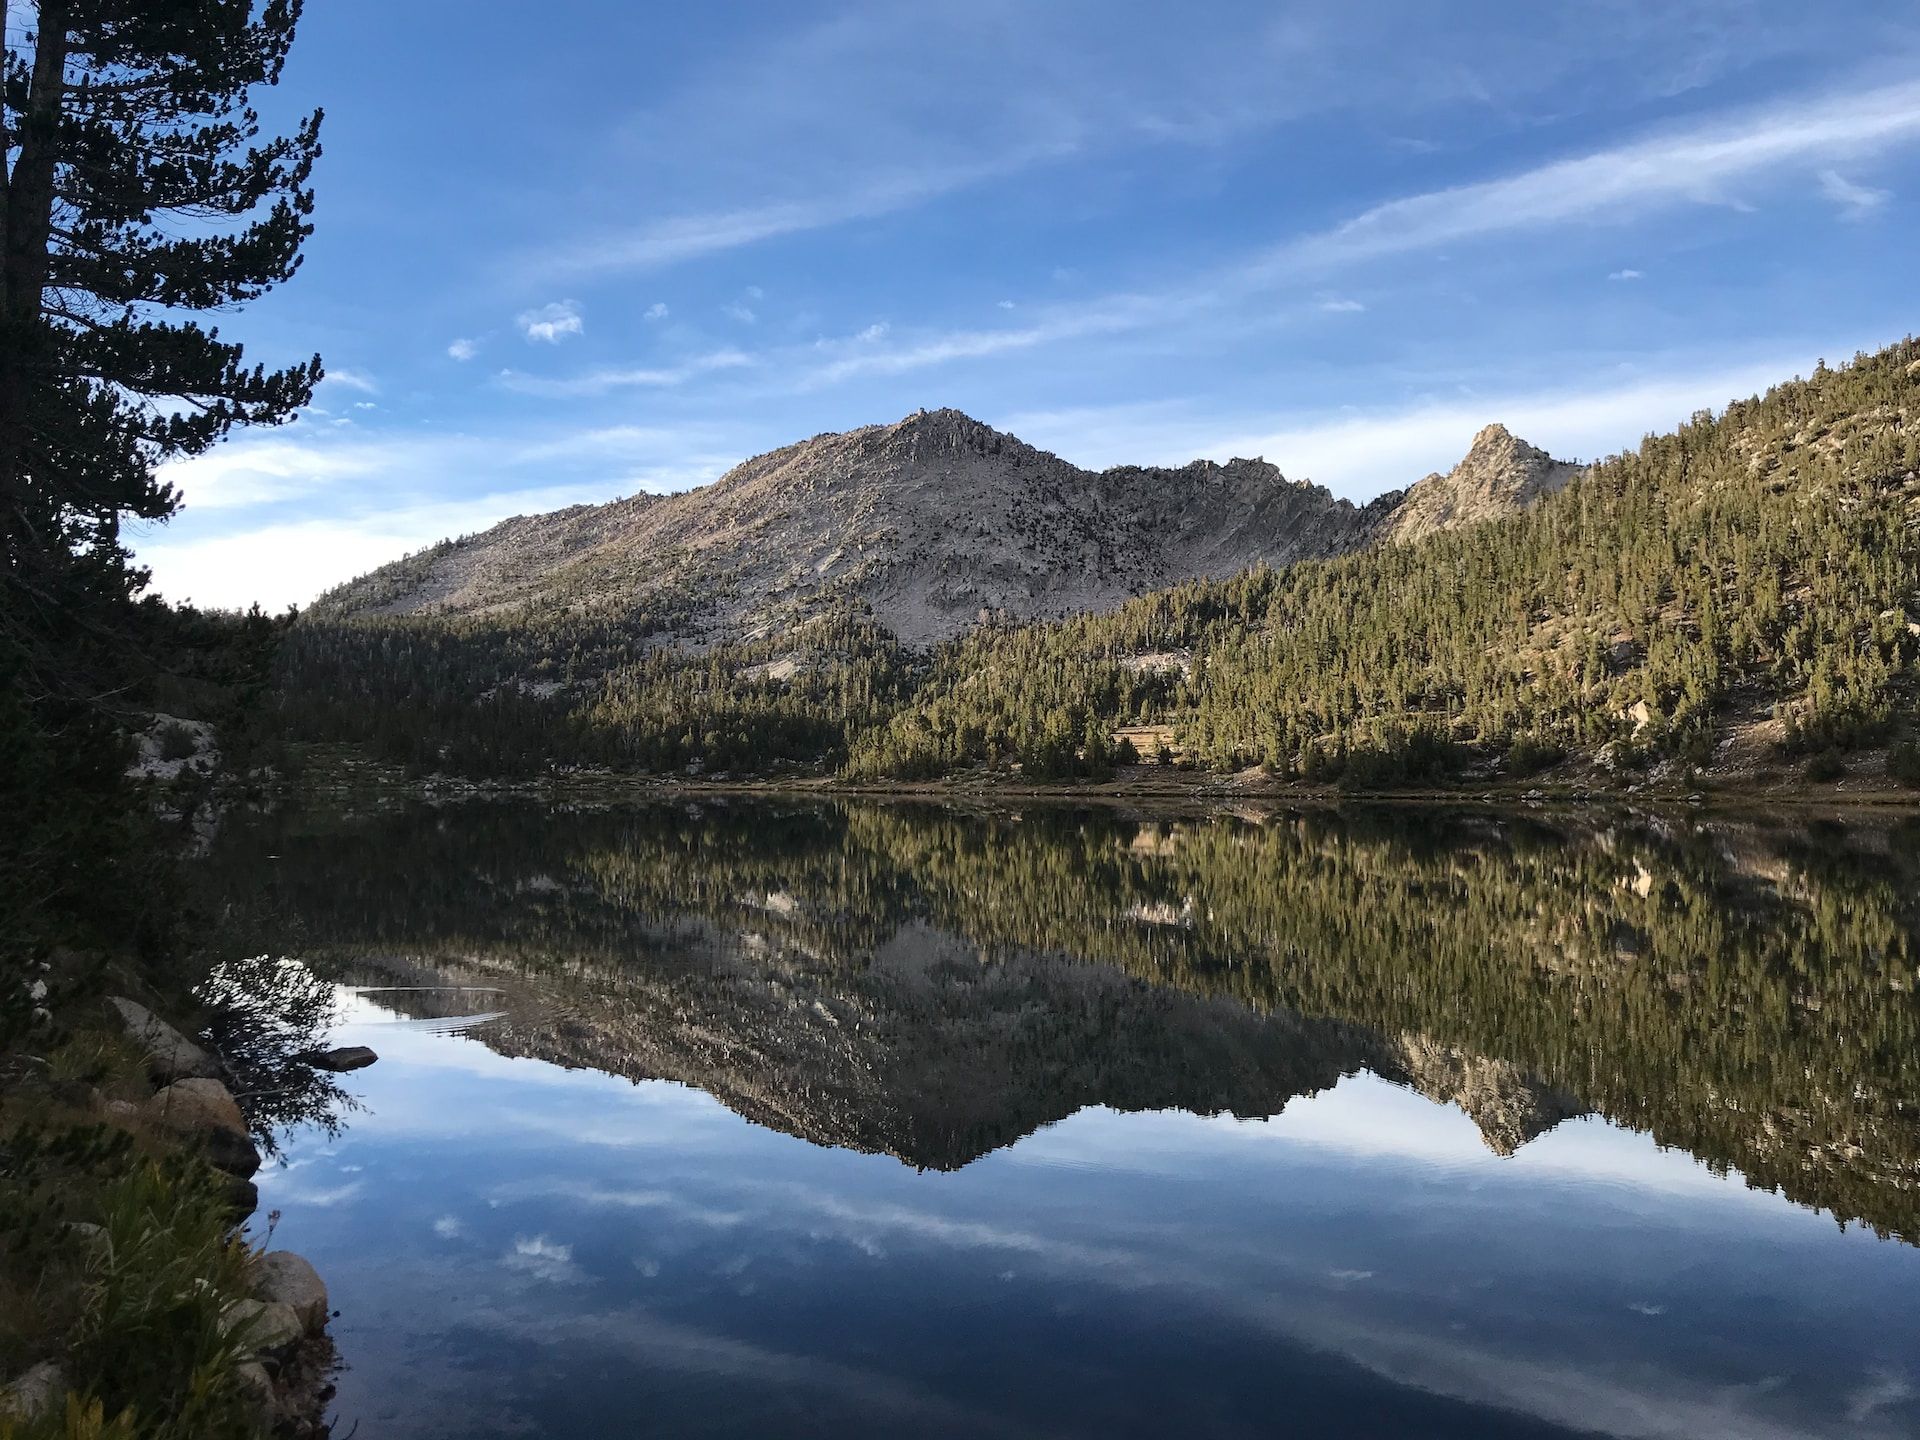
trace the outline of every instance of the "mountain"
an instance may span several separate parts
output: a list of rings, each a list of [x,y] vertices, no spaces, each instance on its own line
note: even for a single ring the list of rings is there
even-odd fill
[[[1458,467],[1358,509],[1256,461],[1088,473],[948,411],[812,441],[749,462],[704,490],[510,522],[487,535],[438,547],[346,587],[292,628],[276,662],[289,739],[352,746],[418,770],[495,777],[585,766],[626,774],[806,773],[888,783],[956,776],[1102,780],[1138,759],[1241,774],[1238,784],[1390,788],[1541,780],[1573,787],[1838,784],[1857,793],[1920,784],[1920,342],[1907,341],[1731,404],[1579,471],[1490,426]]]
[[[1563,488],[1581,469],[1577,464],[1553,459],[1546,452],[1513,436],[1503,425],[1492,424],[1477,433],[1466,457],[1448,474],[1430,474],[1393,502],[1380,530],[1380,538],[1391,543],[1408,543],[1445,529],[1484,522],[1511,514]]]
[[[478,535],[440,545],[334,590],[315,605],[317,615],[505,615],[555,605],[669,617],[659,628],[696,642],[747,642],[847,601],[867,608],[909,646],[942,640],[985,620],[1034,620],[1108,610],[1134,596],[1191,579],[1224,579],[1247,568],[1350,553],[1383,536],[1401,539],[1506,513],[1559,486],[1575,469],[1491,426],[1459,467],[1361,508],[1256,459],[1087,471],[950,409],[918,412],[894,424],[824,435],[744,461],[712,484],[671,496],[641,496],[506,521]]]

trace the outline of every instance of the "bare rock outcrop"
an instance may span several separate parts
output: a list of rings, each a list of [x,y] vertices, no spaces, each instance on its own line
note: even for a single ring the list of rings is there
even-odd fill
[[[1511,513],[1563,488],[1582,468],[1574,463],[1554,459],[1546,452],[1512,435],[1503,424],[1485,426],[1475,437],[1467,455],[1448,474],[1430,474],[1403,493],[1383,525],[1380,538],[1387,543],[1408,543],[1445,529],[1480,523]]]
[[[1127,466],[1088,471],[951,409],[918,412],[895,423],[823,435],[749,459],[708,485],[670,496],[643,496],[506,521],[483,533],[437,546],[343,586],[315,602],[315,616],[481,614],[556,604],[630,616],[650,643],[702,644],[757,638],[838,607],[866,608],[908,645],[929,645],[983,621],[1047,619],[1110,609],[1136,595],[1192,579],[1222,579],[1257,565],[1283,566],[1491,518],[1560,487],[1574,471],[1493,425],[1454,470],[1361,507],[1283,473],[1264,459],[1200,460],[1178,468]]]

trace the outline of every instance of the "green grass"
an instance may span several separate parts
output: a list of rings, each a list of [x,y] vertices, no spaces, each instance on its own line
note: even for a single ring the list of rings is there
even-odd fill
[[[231,1231],[232,1217],[221,1180],[198,1161],[138,1125],[106,1123],[60,1089],[26,1084],[0,1095],[0,1342],[0,1377],[9,1380],[44,1358],[60,1363],[71,1389],[66,1409],[27,1425],[0,1420],[0,1440],[135,1440],[225,1440],[259,1434],[237,1371],[244,1357],[218,1323],[225,1307],[248,1293],[249,1246]],[[83,1081],[109,1093],[139,1084],[123,1040],[100,1032],[80,1031],[46,1057],[54,1081]]]

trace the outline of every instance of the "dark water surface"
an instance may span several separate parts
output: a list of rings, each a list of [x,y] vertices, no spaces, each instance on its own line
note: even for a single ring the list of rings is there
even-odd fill
[[[1015,813],[747,802],[580,812],[491,804],[237,822],[207,870],[220,895],[345,989],[343,1040],[379,1051],[338,1136],[298,1131],[260,1181],[281,1243],[310,1255],[331,1284],[344,1360],[336,1418],[360,1436],[1906,1436],[1920,1433],[1920,832],[1907,824],[1285,811],[1170,820],[1040,806]]]

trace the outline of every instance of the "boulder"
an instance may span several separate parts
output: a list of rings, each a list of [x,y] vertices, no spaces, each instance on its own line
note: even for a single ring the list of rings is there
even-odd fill
[[[136,1001],[118,996],[109,998],[109,1003],[120,1016],[128,1033],[145,1051],[150,1073],[156,1081],[165,1084],[176,1080],[192,1078],[212,1079],[219,1075],[218,1066],[207,1053]]]
[[[157,1092],[147,1103],[144,1111],[152,1122],[199,1141],[211,1164],[234,1175],[251,1176],[260,1166],[260,1156],[251,1139],[243,1116],[228,1089],[216,1080],[195,1078],[176,1081]]]
[[[263,1364],[255,1359],[238,1365],[235,1370],[235,1377],[241,1391],[258,1416],[269,1420],[277,1410],[278,1400],[273,1381]]]
[[[283,1350],[299,1342],[306,1335],[306,1328],[290,1305],[249,1298],[231,1302],[221,1313],[221,1328],[241,1345],[248,1354],[259,1355]]]
[[[305,1058],[314,1068],[334,1072],[347,1072],[360,1069],[373,1064],[378,1058],[374,1051],[364,1046],[346,1046],[310,1053]]]
[[[295,1311],[309,1332],[317,1332],[327,1323],[329,1302],[326,1286],[310,1262],[296,1253],[282,1250],[266,1252],[257,1258],[254,1265],[253,1296],[263,1301],[285,1304]]]
[[[240,1175],[228,1174],[227,1179],[227,1189],[226,1194],[229,1210],[237,1222],[244,1221],[259,1208],[259,1189],[252,1179]]]
[[[53,1414],[66,1397],[67,1385],[63,1369],[54,1361],[44,1361],[27,1370],[0,1392],[0,1420],[30,1423]]]

